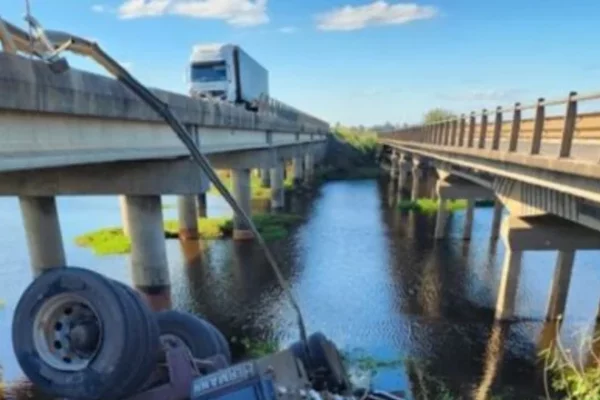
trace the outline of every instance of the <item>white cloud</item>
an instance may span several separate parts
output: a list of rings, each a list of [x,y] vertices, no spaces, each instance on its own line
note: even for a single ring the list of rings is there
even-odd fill
[[[168,14],[178,15],[202,19],[218,19],[226,21],[228,24],[236,26],[253,26],[263,24],[268,22],[269,18],[267,14],[267,0],[127,0],[119,7],[119,14],[121,18],[127,19],[156,16]]]
[[[281,33],[288,34],[292,34],[297,32],[298,30],[296,27],[292,26],[287,26],[279,28],[279,32]]]
[[[348,31],[361,29],[373,25],[387,25],[404,24],[412,21],[432,18],[438,15],[438,9],[432,6],[423,6],[413,3],[404,3],[390,4],[383,0],[377,0],[370,4],[361,6],[354,6],[348,5],[320,14],[316,16],[317,24],[317,28],[321,30],[332,31]]]
[[[107,11],[106,7],[105,6],[100,4],[96,4],[91,7],[92,11],[93,11],[97,13],[103,13]]]

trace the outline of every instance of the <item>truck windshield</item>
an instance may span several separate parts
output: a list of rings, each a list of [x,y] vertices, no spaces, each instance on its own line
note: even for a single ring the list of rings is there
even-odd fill
[[[227,79],[226,74],[226,67],[224,62],[218,62],[216,63],[211,63],[193,64],[191,70],[191,77],[192,81],[197,82],[205,82],[224,81]]]

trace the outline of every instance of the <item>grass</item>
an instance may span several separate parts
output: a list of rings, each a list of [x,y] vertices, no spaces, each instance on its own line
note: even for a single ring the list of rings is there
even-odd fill
[[[333,135],[342,142],[346,143],[355,149],[363,153],[369,153],[375,151],[377,144],[377,133],[372,131],[364,130],[366,131],[358,131],[358,130],[342,126],[336,126]]]
[[[107,255],[126,254],[131,251],[131,241],[124,233],[122,229],[112,227],[98,230],[83,234],[75,238],[75,242],[78,246],[91,249],[97,255]],[[257,228],[265,240],[275,240],[283,238],[289,234],[289,230],[304,219],[300,216],[288,214],[260,214],[252,217]],[[233,220],[229,218],[200,218],[197,223],[200,236],[204,239],[219,239],[231,237],[233,230]],[[168,219],[164,224],[165,238],[177,238],[179,231],[178,221]]]
[[[422,198],[415,201],[409,200],[404,200],[398,203],[398,208],[402,210],[411,211],[416,211],[425,214],[432,214],[437,212],[439,204],[439,200],[436,200],[428,198]],[[446,203],[446,211],[453,212],[466,209],[468,204],[467,200],[448,200]],[[475,202],[475,207],[493,207],[495,201],[491,200],[479,200]]]
[[[244,356],[250,359],[255,358],[259,358],[271,354],[275,353],[279,350],[279,346],[278,342],[271,340],[266,341],[254,340],[246,337],[240,339],[236,337],[232,337],[230,340],[232,344],[239,343],[244,350]]]
[[[555,390],[562,400],[591,400],[600,399],[600,351],[597,346],[600,341],[600,333],[588,338],[582,337],[579,346],[579,358],[570,351],[565,349],[559,339],[556,344],[541,352],[540,356],[544,359],[545,387],[547,397],[551,399],[551,390]],[[584,361],[582,356],[589,356],[589,362]],[[553,392],[553,398],[557,398]]]

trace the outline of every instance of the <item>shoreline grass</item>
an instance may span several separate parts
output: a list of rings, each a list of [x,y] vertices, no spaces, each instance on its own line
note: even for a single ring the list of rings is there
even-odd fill
[[[399,202],[397,206],[399,210],[410,211],[416,211],[425,214],[432,214],[437,212],[439,204],[439,200],[435,200],[430,198],[420,198],[415,201],[411,200],[404,200]],[[466,209],[468,204],[467,200],[448,200],[446,203],[446,210],[449,212],[453,212]],[[475,202],[475,207],[482,208],[493,207],[495,201],[491,200],[479,200]]]
[[[75,237],[75,244],[82,247],[91,249],[95,255],[119,255],[131,253],[131,240],[124,233],[121,227],[111,227],[93,231]],[[286,237],[291,229],[304,220],[301,216],[290,214],[259,214],[252,217],[254,223],[265,240],[277,240]],[[222,218],[202,218],[198,220],[198,230],[201,238],[207,240],[225,239],[231,237],[233,232],[233,218],[220,217]],[[179,223],[175,220],[167,220],[163,222],[165,238],[170,239],[178,238],[179,232]]]

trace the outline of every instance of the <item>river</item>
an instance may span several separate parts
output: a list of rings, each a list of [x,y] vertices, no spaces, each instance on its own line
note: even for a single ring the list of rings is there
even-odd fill
[[[287,207],[306,216],[306,220],[285,239],[271,243],[303,311],[310,331],[322,330],[346,352],[364,360],[365,355],[376,360],[406,360],[400,368],[378,369],[373,383],[383,389],[402,388],[423,399],[423,387],[431,400],[452,392],[456,398],[488,399],[495,393],[507,398],[536,399],[542,392],[543,375],[536,355],[556,333],[556,324],[545,323],[543,319],[556,257],[554,252],[529,252],[525,254],[517,301],[517,321],[506,324],[494,324],[493,317],[504,251],[502,244],[489,242],[492,208],[478,208],[475,213],[472,241],[462,241],[463,212],[457,211],[450,219],[448,240],[433,241],[434,217],[401,212],[388,206],[388,189],[385,182],[366,180],[331,182],[323,185],[314,197],[294,198]],[[250,243],[235,243],[229,240],[181,243],[176,240],[167,240],[174,307],[204,315],[222,329],[228,337],[275,340],[284,347],[296,339],[295,317],[260,250]],[[6,383],[21,377],[12,350],[10,328],[14,308],[20,294],[31,279],[27,249],[17,198],[1,198],[0,203],[0,277],[2,284],[0,318],[0,362]],[[89,250],[75,246],[73,237],[86,231],[121,224],[117,197],[60,197],[58,202],[63,238],[69,264],[87,267],[126,282],[130,279],[127,256],[96,257]],[[579,343],[575,333],[588,333],[595,328],[600,283],[599,252],[577,252],[565,317],[559,334],[566,347],[574,347]],[[208,214],[214,217],[231,213],[220,197],[208,196]],[[176,210],[167,207],[164,218],[176,218]],[[175,197],[165,196],[162,203],[175,204]]]

